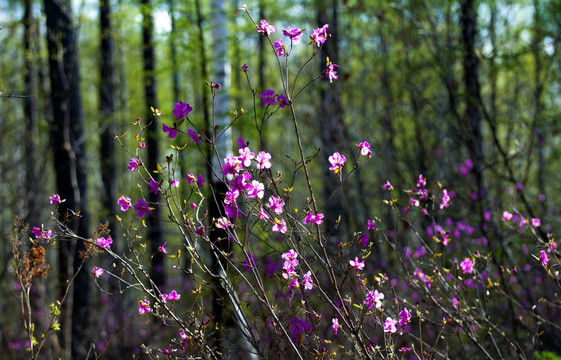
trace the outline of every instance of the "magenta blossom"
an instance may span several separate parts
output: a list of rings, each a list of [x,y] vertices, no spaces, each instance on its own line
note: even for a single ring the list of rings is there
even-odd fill
[[[113,241],[109,236],[107,239],[103,237],[101,237],[96,240],[96,241],[98,245],[99,246],[101,247],[109,250],[110,249],[110,245],[111,245]]]
[[[403,326],[411,321],[411,314],[406,307],[404,309],[400,311],[399,315],[400,317],[399,323],[402,327]]]
[[[284,108],[285,106],[289,104],[288,101],[288,100],[284,95],[280,94],[279,93],[276,97],[276,99],[280,108]]]
[[[175,138],[177,135],[177,131],[178,131],[177,127],[169,127],[164,123],[162,123],[162,129],[164,133],[167,133],[168,138]]]
[[[321,47],[331,35],[327,33],[327,28],[330,26],[326,23],[323,27],[319,28],[313,30],[311,37],[314,42],[315,42],[317,47]]]
[[[51,196],[50,197],[50,203],[51,205],[58,204],[62,202],[60,197],[59,194],[55,194]]]
[[[193,109],[189,104],[179,101],[181,102],[175,103],[174,111],[173,109],[172,114],[176,116],[176,120],[179,120],[183,118],[183,117],[187,117],[188,115]]]
[[[270,36],[271,34],[275,32],[275,27],[269,24],[268,23],[266,20],[261,20],[260,22],[260,26],[258,26],[257,30],[260,34],[261,33],[266,36]]]
[[[46,240],[49,240],[52,236],[52,230],[44,230],[42,225],[42,227],[41,228],[37,227],[33,227],[32,229],[32,233],[34,234],[36,238],[42,238]]]
[[[382,189],[385,190],[390,190],[390,191],[394,189],[391,183],[387,180],[385,184],[383,186],[382,184]]]
[[[275,96],[275,91],[271,89],[269,89],[264,92],[260,94],[260,96],[263,100],[262,105],[265,106],[272,105],[276,103]]]
[[[304,224],[307,224],[311,222],[316,224],[319,225],[323,223],[324,214],[320,213],[317,214],[317,215],[313,213],[308,213],[303,220]]]
[[[513,214],[507,211],[504,211],[503,213],[502,220],[505,222],[509,221],[513,219]]]
[[[330,63],[328,64],[327,75],[331,84],[333,81],[338,79],[337,71],[336,70],[339,66],[336,64]]]
[[[442,196],[442,200],[440,205],[440,209],[443,209],[449,206],[449,203],[451,199],[448,193],[447,189],[443,189]]]
[[[136,205],[135,203],[134,208],[137,212],[137,216],[140,217],[151,214],[151,210],[148,205],[144,200],[140,199],[138,199]]]
[[[189,137],[191,137],[195,143],[199,146],[200,142],[200,138],[199,137],[195,131],[191,129],[188,129],[187,133]]]
[[[311,271],[309,271],[303,275],[302,279],[303,285],[305,290],[312,290],[314,286],[313,280],[311,275]]]
[[[550,260],[547,254],[544,250],[541,250],[540,253],[540,261],[541,265],[545,267],[548,263]]]
[[[424,187],[426,184],[426,178],[421,174],[420,173],[417,183],[417,187]]]
[[[149,300],[145,299],[138,302],[139,304],[139,311],[138,309],[139,314],[151,313],[152,311],[151,307],[150,309],[150,304]]]
[[[336,335],[338,333],[339,327],[340,327],[338,318],[333,318],[332,321],[332,328]]]
[[[376,226],[375,222],[371,220],[367,220],[367,229],[370,230],[376,230]]]
[[[272,227],[272,231],[275,232],[280,232],[284,234],[287,232],[287,227],[286,223],[284,219],[280,219],[274,218],[274,223]]]
[[[473,261],[469,258],[465,258],[460,264],[460,266],[462,269],[462,273],[465,274],[470,274],[474,272],[474,265]]]
[[[285,51],[285,47],[283,44],[283,40],[281,39],[273,43],[274,47],[274,48],[278,56],[283,56],[287,53]]]
[[[164,254],[167,254],[168,252],[166,248],[167,242],[164,242],[163,244],[158,247],[158,251]]]
[[[150,182],[150,192],[151,192],[157,195],[158,193],[158,189],[159,183],[151,179]]]
[[[268,205],[270,209],[276,213],[278,215],[282,214],[283,212],[283,208],[285,204],[284,200],[283,200],[278,197],[271,196],[268,201]]]
[[[140,160],[135,158],[131,158],[129,161],[127,168],[128,170],[133,171],[133,172],[138,170],[138,168],[141,164]]]
[[[531,222],[532,227],[537,227],[541,226],[541,220],[538,218],[533,218],[532,217]]]
[[[397,332],[397,330],[396,326],[397,320],[392,319],[391,317],[387,317],[384,323],[384,332],[388,332],[393,333]]]
[[[346,157],[338,152],[335,152],[333,155],[328,158],[329,161],[331,165],[332,166],[328,169],[334,171],[335,174],[339,173],[339,172],[343,167],[346,161]]]
[[[121,207],[121,211],[125,212],[126,211],[130,208],[132,207],[131,199],[125,196],[121,196],[117,201],[118,203]]]
[[[102,276],[104,272],[104,269],[100,268],[94,266],[92,270],[93,275],[97,278]]]
[[[256,167],[260,170],[266,169],[270,169],[272,166],[271,159],[271,155],[265,151],[261,151],[256,155],[255,160],[257,163]]]
[[[354,258],[356,259],[348,261],[350,262],[348,263],[358,271],[363,270],[365,265],[364,261],[360,261],[358,257],[356,257]]]
[[[366,157],[369,158],[372,156],[371,146],[368,142],[364,141],[359,144],[358,145],[360,152],[361,155]]]
[[[294,44],[298,44],[299,43],[301,38],[304,31],[304,30],[298,28],[294,28],[290,27],[287,31],[287,29],[283,29],[282,31],[285,36],[289,37]]]
[[[176,301],[180,299],[181,295],[176,292],[176,290],[173,290],[168,294],[167,299],[167,300],[172,301]]]
[[[232,224],[227,217],[220,217],[220,218],[216,220],[216,227],[220,229],[226,229],[232,225]]]
[[[385,297],[383,293],[379,292],[376,290],[367,293],[365,298],[364,303],[368,308],[368,309],[372,309],[374,305],[376,309],[380,309],[382,306],[382,301]]]

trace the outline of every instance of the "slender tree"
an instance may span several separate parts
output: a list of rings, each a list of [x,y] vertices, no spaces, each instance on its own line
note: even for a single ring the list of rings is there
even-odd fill
[[[158,126],[153,113],[147,108],[151,107],[156,108],[158,103],[157,95],[156,68],[156,61],[153,36],[154,27],[153,14],[152,16],[153,6],[151,0],[141,0],[143,18],[142,27],[143,60],[144,84],[144,98],[147,109],[146,118],[148,122],[146,147],[148,152],[148,170],[151,172],[156,169],[159,158]],[[152,259],[151,276],[156,286],[160,287],[165,284],[164,261],[164,254],[157,250],[163,243],[161,223],[158,219],[160,206],[158,205],[159,195],[149,191],[148,199],[150,206],[154,208],[152,215],[148,221],[148,237],[151,243]]]
[[[79,236],[88,237],[88,223],[86,183],[86,164],[82,106],[80,88],[77,35],[73,21],[71,1],[44,0],[47,28],[47,41],[49,57],[49,67],[53,116],[53,124],[51,134],[51,143],[54,153],[54,162],[57,190],[60,196],[65,200],[60,207],[61,220],[66,221],[75,218],[70,225]],[[67,283],[76,272],[69,302],[65,307],[62,324],[63,330],[63,343],[67,358],[85,358],[87,353],[87,343],[89,339],[87,331],[89,304],[89,276],[86,266],[80,258],[80,251],[84,249],[82,241],[75,244],[61,239],[59,250],[59,298],[64,294]],[[79,212],[79,216],[73,216],[74,212]]]

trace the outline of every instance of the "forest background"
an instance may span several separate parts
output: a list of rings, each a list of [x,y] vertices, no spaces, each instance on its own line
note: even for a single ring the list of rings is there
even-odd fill
[[[310,81],[323,72],[327,56],[338,64],[338,80],[331,84],[324,76],[300,93],[297,104],[307,155],[320,159],[310,164],[312,183],[326,205],[326,226],[339,240],[354,237],[369,219],[377,219],[385,236],[406,245],[413,231],[429,236],[435,233],[433,221],[406,222],[382,202],[388,198],[382,186],[388,179],[399,194],[421,175],[453,192],[448,215],[437,220],[454,237],[454,250],[493,252],[520,275],[516,281],[540,295],[544,272],[538,253],[559,231],[561,222],[560,177],[557,164],[561,149],[560,128],[561,4],[558,0],[508,1],[491,0],[433,1],[322,0],[310,1],[260,0],[246,2],[256,21],[264,18],[280,30],[295,26],[310,30],[327,23],[331,37],[301,76]],[[0,129],[2,189],[0,193],[0,347],[16,358],[25,358],[26,336],[19,312],[20,292],[14,271],[11,241],[17,217],[32,227],[56,228],[48,196],[60,193],[64,207],[81,212],[76,233],[91,239],[100,222],[108,221],[115,244],[124,243],[115,215],[119,214],[118,197],[141,191],[127,168],[130,156],[120,148],[134,149],[137,144],[130,124],[152,122],[157,127],[148,131],[147,148],[157,149],[148,161],[151,165],[174,153],[153,108],[170,117],[177,101],[192,104],[191,122],[207,131],[214,99],[219,113],[254,109],[253,95],[281,87],[274,52],[244,14],[236,15],[243,4],[226,0],[201,1],[157,0],[58,1],[6,0],[0,2]],[[90,263],[75,280],[72,303],[91,309],[87,314],[69,311],[61,347],[75,358],[83,358],[92,342],[102,349],[118,332],[116,322],[129,323],[126,333],[132,333],[107,352],[142,354],[140,344],[158,335],[141,326],[133,294],[114,301],[93,282]],[[276,154],[277,171],[294,172],[297,147],[287,115],[281,111],[268,118],[257,131],[252,116],[242,117],[231,126],[231,137]],[[59,242],[45,256],[51,268],[46,281],[36,283],[33,292],[39,317],[62,291],[60,286],[75,273],[80,244]],[[365,139],[372,145],[373,157],[342,186],[329,170],[328,156],[337,151],[350,153]],[[529,355],[551,350],[561,355],[561,348],[550,325],[520,326],[517,310],[503,317],[520,335],[529,329],[540,337],[522,351]],[[153,223],[149,217],[146,235],[154,251],[163,244],[175,249],[182,246],[174,227]],[[179,160],[194,174],[207,174],[206,162],[190,147]],[[541,219],[531,235],[519,229],[524,225],[504,225],[504,210],[524,219]],[[399,263],[383,259],[390,249],[376,244],[376,272],[391,273]],[[304,64],[309,54],[295,46],[291,61]],[[559,320],[559,299],[546,310],[552,322]],[[152,258],[156,269],[173,260],[160,254]],[[306,190],[296,181],[293,198],[307,198]],[[169,271],[153,271],[157,283],[168,281]],[[107,325],[110,312],[124,316]],[[222,84],[214,98],[210,82]],[[251,79],[255,94],[248,89],[246,73]],[[259,100],[255,111],[264,114]],[[184,145],[178,138],[171,145]]]

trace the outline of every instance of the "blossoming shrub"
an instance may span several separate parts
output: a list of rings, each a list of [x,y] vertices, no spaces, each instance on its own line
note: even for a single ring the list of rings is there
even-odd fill
[[[176,102],[171,120],[155,109],[156,122],[163,115],[162,131],[169,138],[183,139],[184,146],[170,146],[174,150],[155,169],[145,166],[144,127],[137,120],[136,146],[126,168],[137,176],[141,196],[123,194],[117,199],[121,212],[117,217],[128,242],[123,253],[114,252],[114,240],[101,230],[93,239],[78,239],[62,222],[59,232],[33,227],[36,243],[65,237],[88,242],[88,258],[100,252],[114,260],[113,268],[103,268],[97,258],[91,274],[104,292],[103,277],[136,294],[135,316],[154,319],[166,329],[156,340],[147,338],[143,349],[154,358],[201,356],[207,358],[255,356],[261,358],[371,358],[386,359],[409,358],[523,358],[539,347],[540,339],[558,335],[558,257],[555,240],[540,233],[540,219],[526,220],[521,213],[489,213],[481,230],[449,213],[454,203],[454,192],[422,174],[412,176],[410,189],[395,189],[390,179],[383,184],[372,184],[387,193],[381,200],[405,226],[396,233],[377,218],[370,219],[350,237],[340,237],[335,242],[324,222],[324,204],[315,199],[309,168],[309,150],[302,146],[298,119],[293,105],[299,92],[287,70],[293,46],[303,46],[305,31],[297,28],[284,29],[279,39],[275,27],[263,19],[257,25],[244,7],[259,35],[266,37],[278,61],[282,90],[267,89],[259,95],[268,117],[281,110],[291,118],[298,151],[294,176],[304,178],[306,197],[295,197],[289,181],[274,165],[281,155],[249,146],[241,137],[231,153],[219,153],[216,146],[224,129],[198,130],[188,116],[193,108],[185,102]],[[150,278],[149,259],[154,255],[143,236],[148,216],[156,216],[172,225],[181,242],[165,243],[156,250],[168,256],[168,274],[186,281],[157,287]],[[343,185],[356,168],[372,162],[371,144],[366,140],[359,143],[355,154],[319,154],[328,158],[332,173]],[[489,243],[484,235],[492,229],[523,235],[526,248],[522,263],[516,264],[508,252],[511,248]],[[204,158],[209,147],[219,166],[212,168],[210,179],[179,165],[185,151],[199,151]],[[312,60],[330,36],[327,24],[311,32],[309,45]],[[31,277],[22,275],[27,267],[47,271],[41,263],[29,265],[30,258],[16,252],[23,290],[29,287]],[[218,296],[229,321],[214,320],[210,298]],[[164,212],[154,214],[154,205],[146,201],[148,192],[160,194]],[[337,65],[327,59],[325,71],[316,77],[337,80]],[[213,201],[220,209],[220,215],[210,219],[208,207]],[[58,307],[54,308],[50,330],[57,330]],[[530,292],[538,279],[552,285]],[[38,341],[28,350],[35,355],[40,349]],[[64,201],[54,194],[50,204],[57,205]],[[220,91],[220,84],[209,83],[211,92]],[[350,167],[346,160],[349,156],[357,160]],[[251,85],[246,64],[242,69]]]

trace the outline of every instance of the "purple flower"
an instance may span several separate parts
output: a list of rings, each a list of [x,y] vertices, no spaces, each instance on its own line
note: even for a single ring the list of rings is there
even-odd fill
[[[192,138],[195,143],[196,141],[196,143],[198,147],[200,143],[200,139],[199,137],[195,131],[191,129],[188,129],[187,134],[188,132],[188,136]]]
[[[470,274],[474,272],[474,265],[473,261],[469,258],[465,258],[460,264],[460,266],[462,269],[462,273],[465,274]]]
[[[150,182],[150,192],[151,192],[157,195],[158,193],[158,189],[159,183],[151,179]]]
[[[97,278],[102,276],[104,272],[104,269],[100,268],[94,266],[92,270],[93,275]]]
[[[321,47],[331,35],[332,34],[327,34],[327,28],[330,26],[326,23],[323,27],[319,28],[313,30],[311,37],[314,42],[315,42],[317,47]]]
[[[268,201],[268,205],[270,209],[276,213],[278,215],[282,214],[283,212],[283,207],[285,204],[284,200],[281,199],[277,197],[271,196]]]
[[[411,314],[406,307],[404,309],[400,311],[399,315],[400,317],[399,323],[402,327],[403,326],[411,321]]]
[[[532,217],[531,222],[532,227],[537,227],[541,226],[541,220],[538,218],[533,218]]]
[[[151,210],[148,205],[144,200],[140,199],[138,199],[136,205],[135,203],[134,208],[137,212],[137,216],[140,217],[151,214]]]
[[[283,56],[287,53],[285,53],[285,48],[283,44],[283,40],[281,39],[273,43],[274,47],[274,48],[278,56]]]
[[[348,261],[350,262],[348,263],[358,271],[363,270],[365,265],[364,261],[360,261],[357,256],[354,258],[356,259]]]
[[[284,95],[280,94],[278,94],[276,98],[277,101],[280,108],[284,108],[287,104],[288,106],[288,100]]]
[[[138,170],[138,168],[141,164],[140,160],[135,158],[131,158],[129,161],[127,168],[128,170],[133,171],[133,172]]]
[[[176,301],[180,299],[181,295],[176,292],[176,290],[173,290],[168,294],[167,299],[167,300],[172,301]]]
[[[176,120],[179,120],[183,118],[183,117],[187,117],[188,115],[193,109],[189,104],[179,101],[181,102],[175,103],[174,111],[173,109],[172,114],[176,116]]]
[[[393,333],[397,332],[397,330],[396,326],[397,320],[395,320],[389,317],[387,317],[384,324],[384,332],[388,332]]]
[[[168,252],[166,248],[167,242],[163,242],[165,243],[163,244],[158,247],[158,251],[164,254],[167,254]]]
[[[289,325],[289,330],[291,333],[291,338],[293,341],[297,341],[299,337],[302,332],[310,331],[312,329],[312,325],[311,325],[305,321],[302,320],[297,317],[294,317],[291,321]]]
[[[138,302],[139,304],[139,311],[138,309],[139,314],[151,313],[152,311],[150,307],[150,302],[146,299],[145,299]]]
[[[125,196],[121,196],[117,201],[118,203],[121,207],[121,211],[125,212],[126,211],[130,208],[132,207],[131,200],[131,199]]]
[[[332,321],[332,328],[336,335],[338,333],[339,325],[340,327],[338,318],[333,318]]]
[[[285,36],[289,37],[294,44],[298,44],[304,31],[304,30],[298,28],[294,28],[290,27],[287,31],[287,29],[283,29],[282,31]]]
[[[390,191],[394,189],[391,183],[387,180],[385,184],[383,186],[382,184],[382,189],[386,190],[390,190]]]
[[[306,215],[304,219],[304,224],[307,224],[311,222],[316,224],[319,225],[323,223],[324,214],[320,213],[317,214],[317,215],[313,213],[310,213]]]
[[[199,174],[197,178],[197,185],[200,189],[204,184],[205,180],[203,176]]]
[[[103,237],[101,237],[96,240],[98,246],[99,246],[108,250],[110,249],[110,245],[111,245],[113,241],[109,236],[107,239]]]
[[[269,24],[268,23],[266,20],[261,20],[260,22],[260,26],[258,26],[257,30],[260,34],[261,33],[266,36],[270,36],[271,34],[275,32],[275,27]]]
[[[50,204],[52,205],[61,203],[61,199],[59,195],[60,194],[55,194],[51,196],[50,197]]]
[[[270,160],[271,160],[271,156],[268,152],[261,151],[256,155],[255,160],[257,163],[257,169],[262,170],[271,168],[272,164]]]
[[[369,242],[369,235],[365,233],[360,236],[359,241],[363,247],[367,247]]]
[[[333,155],[328,158],[329,161],[331,165],[332,166],[328,169],[333,171],[336,175],[343,167],[346,161],[346,157],[338,152],[335,152]]]
[[[252,269],[257,267],[257,258],[250,253],[248,253],[248,256],[244,261],[242,265],[245,271],[249,271]]]
[[[372,309],[373,306],[378,309],[382,307],[382,299],[384,299],[384,294],[379,292],[376,290],[367,293],[365,298],[364,303],[368,308],[368,309]]]
[[[275,91],[271,89],[269,89],[264,92],[260,94],[260,96],[263,100],[262,105],[265,106],[271,105],[275,104],[276,101],[274,95],[275,95]]]
[[[364,141],[359,144],[358,145],[360,152],[361,155],[366,157],[369,158],[372,156],[372,152],[370,148],[371,146],[368,142]]]
[[[175,138],[177,135],[177,128],[175,127],[169,127],[164,123],[162,123],[162,128],[163,132],[168,134],[167,136],[170,138]]]
[[[375,222],[371,220],[367,220],[367,229],[370,230],[376,230],[376,226]]]
[[[548,256],[546,252],[543,250],[541,250],[540,253],[540,262],[544,267],[547,266],[548,262],[550,261]]]
[[[328,64],[327,75],[331,84],[333,81],[338,79],[337,71],[336,70],[339,66],[336,64],[330,63]]]

